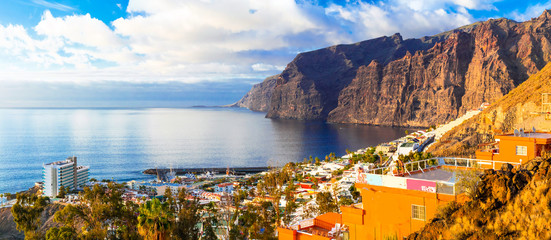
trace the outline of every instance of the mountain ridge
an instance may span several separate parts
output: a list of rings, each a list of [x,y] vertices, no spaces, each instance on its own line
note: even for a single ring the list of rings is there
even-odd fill
[[[524,23],[501,18],[475,23],[429,37],[403,40],[399,34],[372,39],[352,44],[338,45],[298,54],[277,77],[275,84],[265,84],[262,90],[251,91],[241,101],[241,107],[249,107],[251,102],[263,101],[263,108],[256,108],[267,112],[267,117],[309,120],[322,120],[338,123],[354,123],[397,126],[426,126],[447,122],[484,102],[493,102],[509,92],[551,60],[551,14],[547,10],[540,16]]]

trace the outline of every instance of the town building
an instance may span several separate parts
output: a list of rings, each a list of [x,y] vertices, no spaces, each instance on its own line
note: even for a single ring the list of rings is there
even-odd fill
[[[419,146],[420,145],[416,142],[407,142],[399,145],[396,151],[397,155],[395,156],[402,155],[407,155],[411,153],[411,152],[415,152]]]
[[[362,203],[340,207],[342,214],[335,213],[325,214],[308,221],[304,221],[292,226],[278,228],[280,240],[313,239],[327,240],[336,239],[350,240],[371,239],[385,239],[390,238],[401,239],[416,231],[420,230],[436,213],[438,208],[452,201],[462,202],[468,199],[455,186],[456,172],[448,169],[463,169],[474,164],[474,159],[465,159],[450,161],[450,159],[435,159],[406,163],[399,167],[395,166],[376,169],[370,169],[364,172],[360,169],[358,173],[357,181],[355,185],[362,195]]]
[[[127,187],[130,189],[136,190],[140,190],[150,192],[157,196],[161,196],[165,194],[165,193],[168,188],[171,192],[173,196],[177,196],[181,190],[186,188],[186,185],[174,183],[159,183],[143,182],[145,181],[138,182],[134,180],[126,183]]]
[[[74,157],[68,157],[66,160],[49,163],[43,165],[43,178],[44,182],[42,191],[43,195],[51,197],[55,197],[58,195],[61,185],[68,190],[77,189],[82,186],[88,182],[89,174],[89,166],[77,166],[77,157],[73,156]]]
[[[282,227],[278,228],[278,233],[279,239],[297,240],[300,239],[308,239],[325,240],[334,239],[340,236],[342,231],[346,229],[341,228],[342,220],[342,215],[337,213],[327,213],[319,216],[315,218],[303,220],[299,224],[289,227]]]
[[[487,160],[492,161],[492,165],[481,165],[481,167],[490,168],[499,168],[504,163],[517,164],[521,164],[537,157],[539,157],[551,150],[551,133],[545,133],[533,131],[525,134],[523,130],[515,130],[515,134],[510,134],[495,136],[495,142],[490,144],[486,144],[484,149],[478,150],[476,153],[476,158],[482,160]]]
[[[214,187],[214,191],[217,192],[222,192],[230,194],[233,193],[234,188],[234,184],[230,182],[226,182],[228,183],[222,183],[218,184]]]
[[[380,151],[381,152],[386,155],[388,155],[394,153],[397,149],[395,145],[390,145],[392,144],[384,143],[386,144],[381,144],[376,147],[375,152],[377,155]]]

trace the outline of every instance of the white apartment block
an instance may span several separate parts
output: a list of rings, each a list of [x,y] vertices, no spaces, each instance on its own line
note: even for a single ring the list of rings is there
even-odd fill
[[[79,188],[88,182],[89,172],[89,166],[77,166],[77,158],[73,156],[74,157],[70,157],[63,161],[54,162],[43,165],[43,178],[44,182],[43,189],[43,195],[51,197],[57,197],[60,187],[64,186],[67,190]]]

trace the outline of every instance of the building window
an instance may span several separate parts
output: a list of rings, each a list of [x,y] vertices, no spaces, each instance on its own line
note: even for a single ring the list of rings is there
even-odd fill
[[[527,146],[516,146],[516,155],[525,156],[527,156]]]
[[[412,205],[412,209],[411,213],[412,219],[423,220],[424,222],[425,218],[425,206],[417,205]]]

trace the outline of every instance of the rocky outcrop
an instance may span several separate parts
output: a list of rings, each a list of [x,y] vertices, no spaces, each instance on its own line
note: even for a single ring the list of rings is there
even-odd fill
[[[277,118],[326,120],[330,122],[404,126],[425,126],[447,122],[484,102],[493,102],[506,94],[539,70],[551,59],[551,14],[546,10],[540,17],[521,23],[505,19],[494,19],[478,23],[430,37],[403,40],[399,34],[388,37],[383,37],[349,45],[339,45],[300,54],[288,65],[277,80],[271,96],[267,117]]]
[[[279,77],[279,75],[275,75],[267,78],[262,82],[254,85],[250,91],[237,102],[229,106],[232,107],[238,107],[247,108],[253,111],[266,112],[269,110],[270,102],[273,90],[276,84],[276,81]]]

